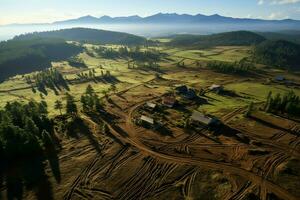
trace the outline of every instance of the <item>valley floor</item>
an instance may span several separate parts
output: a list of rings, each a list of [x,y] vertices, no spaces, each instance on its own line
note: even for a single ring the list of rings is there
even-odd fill
[[[119,81],[116,85],[117,90],[102,98],[104,102],[106,114],[80,113],[80,117],[88,127],[90,135],[80,134],[75,139],[56,132],[62,146],[59,156],[61,182],[57,184],[51,173],[51,169],[47,170],[49,184],[45,185],[45,191],[50,191],[50,195],[44,196],[40,199],[62,199],[66,200],[87,199],[185,199],[190,200],[195,199],[271,199],[295,200],[300,198],[299,168],[300,164],[300,135],[294,132],[300,128],[299,119],[289,119],[284,116],[277,116],[258,110],[245,117],[245,113],[250,102],[254,102],[256,107],[263,105],[268,92],[283,93],[293,89],[298,96],[300,92],[298,85],[300,79],[298,75],[275,70],[249,77],[217,73],[200,66],[196,66],[195,61],[205,62],[209,59],[225,61],[243,57],[248,47],[219,47],[215,49],[193,52],[176,49],[161,49],[169,54],[169,59],[160,63],[164,71],[157,76],[157,72],[133,69],[128,69],[126,60],[109,60],[90,56],[85,53],[81,55],[88,67],[96,70],[96,74],[100,74],[101,70],[109,70]],[[199,101],[187,100],[176,94],[178,105],[172,108],[165,107],[162,102],[164,98],[175,85],[186,85],[197,90],[206,89],[213,84],[221,84],[226,90],[234,91],[236,95],[221,95],[214,92],[206,92]],[[16,77],[0,85],[0,103],[2,107],[7,102],[15,100],[27,101],[32,98],[38,101],[42,99],[38,93],[34,94],[21,77]],[[212,130],[204,126],[189,127],[185,128],[179,125],[195,110],[217,117],[223,124],[218,130]],[[111,83],[98,83],[90,81],[70,84],[70,92],[78,102],[88,83],[92,85],[96,92],[101,96],[101,91],[110,87]],[[71,81],[77,73],[86,70],[69,67],[65,62],[52,64]],[[43,97],[48,104],[51,116],[56,117],[59,111],[53,109],[54,102],[58,99],[63,99],[66,92],[62,90],[58,96],[49,90],[48,95]],[[148,128],[138,125],[135,121],[142,115],[146,115],[163,124],[159,129]],[[267,81],[282,73],[296,84],[291,86],[276,82]],[[163,110],[153,111],[145,109],[146,102],[154,103]],[[25,191],[24,199],[36,199],[36,191]],[[186,68],[178,67],[174,63],[184,60]],[[101,127],[104,122],[109,129],[104,133]],[[5,187],[0,190],[5,198]]]

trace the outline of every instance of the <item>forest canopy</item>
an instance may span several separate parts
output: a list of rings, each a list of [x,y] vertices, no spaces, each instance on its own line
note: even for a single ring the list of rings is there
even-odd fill
[[[286,68],[292,70],[299,70],[300,56],[300,45],[287,41],[282,40],[279,40],[275,41],[267,41],[260,44],[255,47],[253,55],[255,61],[266,65],[269,65],[281,68]]]
[[[134,45],[138,45],[146,43],[147,40],[143,37],[137,36],[130,34],[118,32],[109,31],[93,29],[85,28],[73,28],[71,29],[65,29],[54,31],[41,32],[37,32],[29,34],[20,35],[15,37],[14,40],[26,40],[38,37],[43,38],[58,38],[71,41],[75,41],[82,42],[100,44],[111,44]]]
[[[0,82],[11,76],[19,74],[23,74],[32,72],[42,70],[51,66],[51,62],[54,61],[63,60],[75,55],[82,51],[82,48],[73,44],[66,43],[63,39],[35,38],[19,41],[15,40],[11,40],[4,42],[0,42]]]
[[[255,45],[260,43],[266,40],[264,37],[255,33],[247,31],[237,31],[233,32],[229,32],[217,34],[209,35],[180,35],[174,36],[174,37],[169,44],[173,46],[184,46],[196,48],[204,48],[218,46],[244,46]]]

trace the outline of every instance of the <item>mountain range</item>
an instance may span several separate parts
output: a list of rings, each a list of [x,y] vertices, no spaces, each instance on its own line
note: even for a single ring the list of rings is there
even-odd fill
[[[300,21],[291,19],[279,20],[265,20],[261,19],[239,18],[227,17],[216,14],[212,15],[204,15],[200,14],[194,15],[170,13],[159,13],[154,15],[146,17],[141,17],[136,15],[132,16],[124,17],[117,17],[103,16],[98,18],[90,15],[81,17],[80,18],[54,22],[53,24],[97,24],[97,23],[101,24],[105,23],[112,24],[116,23],[117,24],[138,24],[142,23],[153,24],[180,24],[178,23],[187,24],[224,23],[234,24],[237,23],[269,24],[279,24],[300,25]]]
[[[79,18],[53,22],[54,23],[34,24],[14,24],[3,26],[1,26],[0,37],[0,41],[10,39],[17,35],[39,31],[47,31],[80,27],[107,30],[120,32],[124,32],[145,37],[161,37],[179,34],[201,34],[201,35],[225,32],[243,30],[257,32],[280,32],[284,31],[290,34],[296,31],[300,31],[300,20],[287,19],[283,20],[269,20],[245,18],[237,18],[222,16],[217,14],[211,15],[206,15],[200,14],[194,15],[170,13],[159,13],[151,16],[141,17],[136,15],[125,17],[112,17],[108,16],[96,17],[88,15]]]

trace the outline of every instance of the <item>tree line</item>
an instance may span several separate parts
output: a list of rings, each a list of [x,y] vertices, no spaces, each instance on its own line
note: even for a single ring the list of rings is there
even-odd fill
[[[73,81],[78,82],[86,82],[93,81],[95,82],[112,83],[114,84],[120,81],[113,75],[111,73],[109,70],[102,70],[101,68],[100,75],[97,75],[96,71],[95,69],[91,69],[87,72],[82,72],[75,75],[77,75],[77,79]]]
[[[87,68],[87,66],[82,58],[78,57],[74,57],[74,56],[68,59],[68,61],[69,65],[73,67],[80,68]]]
[[[154,49],[140,50],[142,49],[138,46],[137,46],[133,48],[129,48],[125,46],[121,47],[118,48],[118,49],[103,47],[94,48],[94,51],[100,56],[105,58],[112,59],[122,58],[131,59],[137,61],[142,61],[146,62],[147,61],[151,61],[156,62],[162,59],[163,55],[160,51]]]
[[[280,68],[291,70],[299,70],[300,54],[300,45],[295,43],[290,42],[283,40],[278,40],[276,41],[267,41],[260,44],[255,47],[253,53],[253,57],[254,61],[267,65],[274,66]]]
[[[207,64],[207,68],[211,69],[218,72],[232,74],[244,74],[248,73],[255,68],[253,64],[248,62],[244,59],[240,60],[241,61],[231,63],[227,62],[214,61],[210,62]]]
[[[264,109],[266,112],[277,113],[286,114],[294,116],[300,116],[300,101],[299,96],[298,96],[293,92],[295,91],[291,91],[287,93],[282,95],[279,93],[278,93],[274,95],[270,91],[266,99],[266,103]]]
[[[30,73],[34,71],[39,71],[51,67],[51,62],[64,60],[72,56],[76,55],[82,51],[82,47],[67,43],[63,40],[57,39],[35,38],[25,40],[11,40],[4,42],[0,42],[0,82],[11,76],[14,76],[18,74],[23,74]]]
[[[31,189],[38,187],[42,187],[41,182],[47,179],[44,168],[45,161],[48,160],[54,176],[59,183],[60,176],[57,152],[59,147],[59,143],[54,133],[55,120],[48,117],[48,106],[45,101],[37,102],[32,100],[25,104],[18,102],[8,102],[0,112],[0,186],[5,182],[8,193],[8,199],[22,199],[23,187]],[[82,94],[80,101],[82,108],[82,112],[90,113],[92,112],[99,113],[104,111],[103,103],[91,85],[88,85],[84,94]],[[74,97],[67,92],[64,104],[60,99],[55,102],[54,108],[60,112],[62,119],[72,118],[71,122],[76,121],[79,117],[79,111],[78,104]],[[10,174],[12,168],[16,173]],[[102,92],[107,97],[107,91]],[[111,90],[116,91],[115,86]]]
[[[44,169],[44,161],[48,160],[55,178],[59,183],[60,179],[60,176],[57,157],[55,147],[56,147],[53,135],[53,121],[48,118],[47,103],[43,101],[39,103],[34,101],[31,101],[26,104],[22,104],[18,102],[7,103],[4,109],[0,110],[0,185],[5,182],[7,189],[7,199],[22,199],[23,187],[30,189],[40,186],[41,183],[46,180],[46,177]]]
[[[103,104],[91,85],[88,85],[84,94],[82,96],[81,94],[80,102],[82,106],[82,110],[83,112],[87,112],[92,111],[99,112],[104,109],[103,108]],[[65,110],[65,114],[70,116],[77,117],[79,111],[76,102],[75,97],[68,93],[66,95]],[[55,103],[54,108],[59,111],[62,116],[62,111],[64,107],[62,101],[58,100]],[[103,94],[107,95],[107,91],[103,91]]]
[[[54,176],[59,183],[60,179],[60,171],[58,162],[57,151],[59,147],[59,143],[54,133],[54,126],[56,126],[56,122],[48,117],[48,106],[45,101],[37,102],[32,100],[25,104],[18,102],[7,103],[4,109],[0,110],[0,186],[5,182],[7,189],[7,199],[22,199],[23,189],[25,186],[28,190],[44,186],[40,183],[47,180],[47,176],[45,173],[45,161],[48,160]],[[79,110],[77,102],[71,94],[67,93],[64,104],[60,99],[55,102],[54,108],[60,112],[60,115],[68,118],[71,117],[71,123],[79,119]],[[91,85],[88,85],[84,94],[81,96],[80,101],[82,108],[82,112],[99,112],[103,111],[103,104]],[[15,172],[11,175],[11,169]],[[65,115],[62,111],[65,110]],[[50,189],[49,183],[47,183]]]
[[[47,91],[46,89],[48,88],[52,90],[58,95],[58,91],[56,90],[61,90],[61,88],[63,88],[67,90],[69,90],[69,87],[67,82],[64,78],[62,74],[56,69],[52,68],[50,68],[37,73],[31,76],[26,76],[25,79],[28,84],[32,85],[32,89],[34,93],[36,92],[34,87],[33,83],[35,83],[35,85],[39,91],[47,95]]]

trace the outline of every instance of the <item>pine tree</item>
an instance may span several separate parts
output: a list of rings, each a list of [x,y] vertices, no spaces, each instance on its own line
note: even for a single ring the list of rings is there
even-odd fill
[[[83,110],[83,111],[87,111],[88,109],[87,100],[87,96],[86,95],[82,95],[81,98],[81,100],[80,100],[82,104]]]
[[[267,111],[269,110],[271,98],[272,98],[272,93],[273,92],[269,91],[266,102],[265,107],[264,105],[264,110]]]
[[[39,103],[39,110],[40,114],[42,114],[47,115],[48,113],[47,107],[48,107],[47,103],[45,101],[41,101],[41,103]]]
[[[42,134],[41,140],[42,138],[43,145],[46,150],[53,149],[54,147],[54,143],[49,133],[45,130],[43,130],[41,136]]]
[[[245,114],[246,117],[249,117],[250,116],[252,111],[253,111],[253,106],[254,106],[253,102],[250,102],[249,106],[248,107],[247,112]]]
[[[108,98],[108,91],[107,90],[103,90],[101,93],[106,97],[104,98]]]
[[[281,96],[279,92],[275,97],[273,101],[273,103],[272,107],[274,111],[279,111],[280,110],[281,100]]]
[[[89,78],[92,78],[93,76],[93,74],[91,70],[89,70]]]
[[[56,100],[58,101],[55,101],[54,109],[55,107],[55,109],[60,111],[60,115],[62,115],[62,110],[63,106],[61,101],[60,100]]]
[[[38,128],[32,119],[28,117],[26,117],[25,122],[25,126],[24,128],[27,132],[32,133],[37,136],[39,136],[40,132],[39,128]]]
[[[112,83],[110,90],[111,88],[111,92],[112,91],[115,93],[117,89],[115,85],[113,84]]]
[[[91,95],[95,92],[94,91],[93,87],[89,84],[86,89],[86,94]]]
[[[66,113],[69,114],[76,115],[78,111],[77,108],[76,104],[75,103],[74,97],[72,96],[68,93],[67,92],[66,105]]]
[[[99,95],[94,95],[93,98],[94,98],[94,102],[96,111],[98,111],[102,110],[103,107],[98,96]]]
[[[102,128],[102,133],[107,133],[109,129],[107,125],[108,124],[103,123]]]

